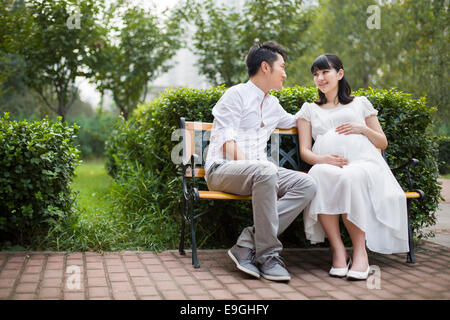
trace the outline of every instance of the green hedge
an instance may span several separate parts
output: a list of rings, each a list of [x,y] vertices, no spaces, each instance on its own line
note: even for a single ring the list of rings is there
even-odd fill
[[[171,151],[180,141],[171,141],[171,135],[179,126],[179,118],[184,117],[189,120],[212,122],[212,108],[227,88],[222,86],[206,90],[185,88],[167,91],[158,98],[146,104],[139,106],[130,120],[118,127],[107,144],[107,165],[109,172],[119,180],[127,180],[131,173],[137,170],[153,172],[157,179],[152,180],[163,199],[159,205],[164,208],[172,221],[171,229],[175,236],[179,230],[180,219],[181,181],[181,167],[171,162]],[[358,90],[354,95],[365,95],[379,111],[379,118],[389,141],[389,146],[386,151],[389,164],[394,167],[413,157],[420,159],[420,164],[412,174],[417,183],[415,187],[423,190],[426,194],[425,201],[412,203],[411,217],[416,236],[423,237],[422,229],[435,223],[434,213],[438,205],[440,188],[437,184],[437,140],[432,131],[432,116],[435,110],[427,106],[425,99],[414,100],[407,94],[393,90]],[[243,228],[252,222],[252,218],[250,202],[216,201],[201,201],[199,211],[212,211],[201,217],[197,227],[200,247],[228,247],[232,245]],[[290,113],[295,113],[305,101],[314,101],[318,91],[314,88],[304,88],[296,86],[272,93],[278,97],[282,106]],[[288,229],[282,237],[285,246],[305,247],[309,245],[304,236],[301,216]],[[142,197],[149,198],[153,196],[144,192],[141,186],[136,185],[128,192],[141,192]],[[397,178],[404,189],[408,189],[405,173],[398,173]],[[150,209],[142,208],[142,214],[153,215]],[[200,186],[206,189],[206,184],[200,179]],[[174,240],[166,247],[173,247]]]
[[[60,121],[52,121],[47,118],[40,121],[8,121],[8,113],[0,118],[0,242],[0,246],[8,243],[34,247],[38,247],[46,237],[50,229],[60,224],[65,219],[69,219],[74,212],[73,206],[74,198],[69,187],[75,168],[79,161],[79,152],[74,146],[74,140],[78,127],[72,127]]]

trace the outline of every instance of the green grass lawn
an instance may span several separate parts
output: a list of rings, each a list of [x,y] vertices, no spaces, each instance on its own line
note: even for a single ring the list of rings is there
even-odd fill
[[[450,179],[450,173],[442,175],[440,175],[440,178],[446,179]]]
[[[64,249],[90,251],[107,250],[112,250],[111,245],[116,239],[120,238],[121,233],[118,228],[120,223],[114,218],[113,202],[110,195],[110,191],[113,184],[113,180],[106,172],[104,159],[91,159],[85,160],[75,169],[75,176],[71,186],[72,191],[77,194],[77,199],[79,219],[76,225],[72,226],[74,234],[61,245],[66,248]]]
[[[124,185],[118,185],[106,172],[104,159],[95,159],[91,160],[84,160],[81,165],[76,168],[71,188],[76,195],[76,222],[65,226],[53,245],[56,250],[83,251],[94,251],[98,252],[124,250],[159,250],[163,248],[161,244],[170,233],[167,230],[161,233],[160,229],[164,224],[166,217],[164,210],[160,210],[153,202],[141,202],[139,198],[144,195],[137,193],[134,198],[131,193],[135,191],[135,183],[141,183],[134,180]],[[134,207],[127,204],[135,202],[136,195],[141,205]]]
[[[95,219],[95,216],[100,212],[109,211],[111,208],[111,202],[109,201],[107,196],[110,188],[113,182],[112,178],[107,173],[104,166],[105,162],[104,159],[95,159],[91,160],[83,160],[82,164],[76,168],[73,182],[71,186],[72,190],[78,193],[77,199],[81,210],[85,216]]]

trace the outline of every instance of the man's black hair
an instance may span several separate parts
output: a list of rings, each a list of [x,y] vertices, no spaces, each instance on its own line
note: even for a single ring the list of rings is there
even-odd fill
[[[248,68],[248,72],[249,78],[257,74],[262,62],[265,61],[272,67],[273,66],[273,62],[277,60],[277,54],[281,55],[286,62],[287,56],[286,50],[282,46],[275,42],[265,42],[261,44],[257,44],[251,47],[249,51],[246,59],[246,63]]]

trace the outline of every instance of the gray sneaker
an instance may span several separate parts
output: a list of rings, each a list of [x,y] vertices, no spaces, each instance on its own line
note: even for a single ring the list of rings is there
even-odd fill
[[[263,277],[269,280],[278,281],[289,281],[291,278],[289,273],[286,269],[283,261],[280,256],[275,255],[265,259],[267,260],[258,267]]]
[[[254,261],[255,251],[248,248],[239,246],[236,243],[228,252],[229,257],[235,262],[237,268],[245,273],[260,279],[260,273],[258,268],[254,265]]]

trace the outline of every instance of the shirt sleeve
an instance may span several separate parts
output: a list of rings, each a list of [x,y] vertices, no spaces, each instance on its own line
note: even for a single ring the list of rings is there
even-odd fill
[[[296,117],[293,115],[289,113],[279,104],[279,115],[280,113],[279,120],[277,126],[277,128],[292,128],[296,126]]]
[[[363,107],[363,114],[364,118],[366,118],[373,115],[378,115],[378,110],[375,109],[370,101],[364,96],[360,96],[361,103]]]
[[[296,120],[297,119],[301,118],[307,120],[307,121],[311,121],[310,104],[307,102],[305,102],[300,109],[295,115]]]
[[[226,141],[237,140],[238,129],[240,124],[242,107],[243,102],[239,94],[234,89],[228,89],[213,108],[212,113],[214,117],[212,134],[211,139],[213,139],[213,135],[216,144],[221,147]]]

